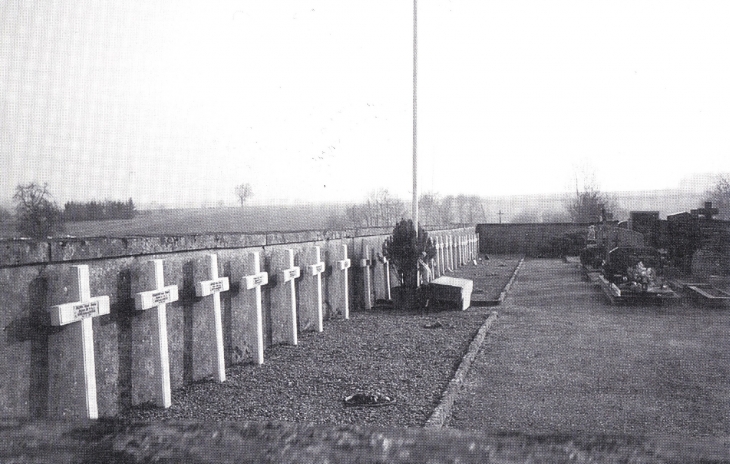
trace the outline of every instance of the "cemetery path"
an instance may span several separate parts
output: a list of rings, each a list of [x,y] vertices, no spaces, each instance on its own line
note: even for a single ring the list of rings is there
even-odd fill
[[[559,260],[528,260],[524,264],[503,306],[499,307],[499,316],[474,362],[454,405],[449,427],[486,432],[516,431],[530,434],[553,433],[628,434],[635,435],[674,434],[688,436],[729,436],[730,429],[730,311],[678,304],[659,306],[610,306],[599,290],[583,280],[575,263],[565,263]]]

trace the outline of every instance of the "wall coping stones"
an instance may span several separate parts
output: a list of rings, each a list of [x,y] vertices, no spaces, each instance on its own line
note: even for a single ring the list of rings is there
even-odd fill
[[[219,233],[180,235],[112,237],[73,237],[53,238],[45,240],[22,239],[0,239],[0,268],[28,265],[90,260],[95,259],[138,256],[204,250],[249,248],[296,243],[316,242],[339,239],[391,235],[392,227],[373,227],[341,230],[317,230],[245,234],[241,233]],[[450,228],[428,230],[432,233],[461,231],[469,229],[473,233],[474,227],[466,227],[460,224]]]

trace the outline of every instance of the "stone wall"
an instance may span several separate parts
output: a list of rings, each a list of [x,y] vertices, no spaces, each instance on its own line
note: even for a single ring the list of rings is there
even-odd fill
[[[387,228],[336,232],[300,232],[252,235],[222,234],[168,237],[140,237],[48,240],[39,242],[24,240],[0,240],[0,417],[81,417],[84,410],[84,397],[78,393],[84,381],[80,353],[80,322],[58,327],[50,325],[49,307],[74,301],[74,265],[88,265],[91,296],[110,296],[110,314],[92,318],[99,416],[112,416],[124,408],[154,400],[156,390],[153,321],[156,312],[135,310],[135,294],[150,289],[149,260],[163,259],[165,285],[178,285],[179,301],[167,304],[167,329],[171,386],[173,390],[191,382],[211,377],[215,371],[216,353],[212,297],[196,297],[195,284],[209,278],[209,254],[217,255],[219,276],[229,278],[231,290],[221,293],[225,365],[252,362],[256,349],[254,290],[247,290],[242,277],[253,274],[253,252],[259,252],[262,270],[269,273],[269,284],[262,287],[264,346],[288,342],[286,333],[287,315],[280,310],[287,297],[282,272],[286,267],[289,249],[293,249],[295,265],[301,267],[301,277],[295,280],[298,332],[317,329],[317,285],[307,266],[315,264],[314,247],[319,245],[325,266],[322,281],[324,319],[344,317],[346,299],[351,310],[359,310],[386,296],[387,287],[395,283],[394,272],[386,283],[383,264],[374,258],[391,230]],[[431,231],[431,237],[473,237],[474,227]],[[347,275],[348,290],[345,294],[345,274],[336,264],[342,258],[344,244],[352,263]],[[370,251],[371,267],[359,266],[367,245]]]
[[[480,224],[476,225],[476,231],[479,236],[479,249],[481,253],[494,254],[517,254],[532,257],[549,257],[554,251],[551,246],[553,242],[566,234],[575,234],[587,236],[589,224],[557,223],[509,223],[507,224]],[[612,226],[606,228],[605,237],[611,248],[620,244],[636,246],[643,246],[644,242],[642,234],[628,230]]]

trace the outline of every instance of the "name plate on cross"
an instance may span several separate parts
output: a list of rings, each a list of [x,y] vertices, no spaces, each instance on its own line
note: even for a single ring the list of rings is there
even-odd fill
[[[160,305],[178,301],[179,298],[177,285],[171,285],[159,290],[155,290],[137,293],[135,297],[136,308],[140,310],[146,310]]]
[[[309,267],[311,275],[314,276],[321,274],[325,271],[325,263],[323,262],[318,262],[317,264],[311,265]]]
[[[226,277],[196,283],[196,294],[198,297],[202,297],[211,295],[215,293],[227,291],[229,290],[229,279]]]
[[[295,266],[289,269],[284,270],[282,271],[284,278],[284,282],[287,282],[300,277],[301,272],[300,268]]]
[[[268,284],[268,272],[260,272],[256,274],[244,277],[245,282],[247,291],[261,286]]]
[[[51,320],[51,324],[55,326],[60,326],[80,321],[83,319],[109,314],[110,310],[109,296],[100,296],[91,298],[87,301],[62,304],[54,306],[50,309]]]

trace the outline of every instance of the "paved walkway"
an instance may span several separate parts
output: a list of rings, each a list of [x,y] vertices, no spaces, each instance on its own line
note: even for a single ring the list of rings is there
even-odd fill
[[[499,318],[474,362],[455,404],[449,427],[487,432],[516,431],[523,433],[578,433],[679,434],[693,436],[730,436],[730,310],[679,305],[661,306],[610,306],[597,288],[582,279],[577,265],[556,260],[527,260],[504,303],[499,309]]]

